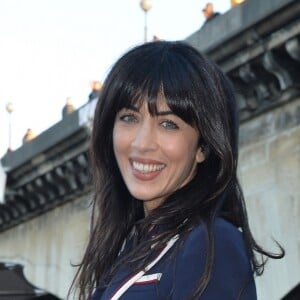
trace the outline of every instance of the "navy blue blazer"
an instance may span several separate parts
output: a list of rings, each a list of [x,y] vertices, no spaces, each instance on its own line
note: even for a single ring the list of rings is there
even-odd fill
[[[206,260],[207,243],[203,226],[199,225],[190,232],[182,247],[175,256],[169,259],[172,254],[172,251],[167,252],[163,258],[147,272],[139,281],[134,283],[119,299],[126,300],[141,300],[163,299],[182,300],[189,296],[196,286],[204,271]],[[257,300],[256,290],[251,267],[246,251],[241,232],[235,226],[221,218],[217,218],[214,225],[215,251],[215,256],[211,280],[200,299],[203,300]],[[97,288],[93,295],[92,300],[109,300],[129,277],[129,270],[123,269],[116,274],[111,283],[107,288]]]

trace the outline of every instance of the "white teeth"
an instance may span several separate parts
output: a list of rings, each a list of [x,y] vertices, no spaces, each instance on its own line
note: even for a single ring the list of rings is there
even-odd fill
[[[137,162],[133,161],[133,168],[141,172],[145,173],[157,171],[161,170],[166,166],[163,164],[144,164]]]

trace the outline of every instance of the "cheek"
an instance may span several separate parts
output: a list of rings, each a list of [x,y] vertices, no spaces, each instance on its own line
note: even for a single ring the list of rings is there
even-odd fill
[[[193,145],[191,145],[185,141],[180,140],[176,142],[175,142],[171,140],[169,141],[171,142],[165,141],[164,146],[164,150],[165,154],[170,158],[168,159],[175,161],[179,163],[182,162],[189,157],[193,148],[189,148]]]
[[[188,169],[197,162],[197,138],[189,139],[185,138],[175,139],[166,140],[163,144],[163,150],[166,156],[168,157],[169,161],[173,163],[176,168],[179,167],[182,169],[188,168]]]
[[[127,133],[129,132],[125,132],[117,126],[116,125],[113,131],[113,148],[115,156],[118,162],[120,162],[121,157],[126,156],[127,156],[130,149],[131,143],[131,139],[130,134]]]
[[[124,147],[124,135],[121,134],[120,130],[117,130],[119,129],[115,127],[113,131],[113,147],[116,158],[118,159],[118,153],[122,152],[122,148]]]
[[[197,147],[198,141],[198,135],[194,129],[188,128],[183,129],[178,135],[174,136],[169,142],[170,147],[174,148],[174,152],[177,148],[178,153],[185,153],[190,152],[190,153]]]

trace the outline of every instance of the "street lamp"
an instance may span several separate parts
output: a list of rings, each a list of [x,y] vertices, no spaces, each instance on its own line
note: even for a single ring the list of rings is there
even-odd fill
[[[231,6],[233,7],[238,5],[244,2],[246,0],[231,0]]]
[[[150,0],[141,0],[140,2],[140,6],[145,13],[144,30],[144,41],[146,44],[147,40],[147,12],[151,9],[152,5]]]
[[[8,112],[9,116],[9,136],[8,151],[11,151],[12,150],[11,141],[11,115],[14,110],[13,104],[10,102],[6,104],[6,111]]]

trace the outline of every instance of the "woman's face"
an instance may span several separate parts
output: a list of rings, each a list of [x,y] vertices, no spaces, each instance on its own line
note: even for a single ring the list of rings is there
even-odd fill
[[[144,208],[146,213],[157,207],[172,193],[185,185],[192,179],[195,174],[197,163],[204,161],[204,156],[198,145],[199,137],[199,132],[170,111],[165,101],[161,101],[158,105],[158,116],[150,116],[146,102],[138,109],[136,106],[129,109],[124,108],[117,114],[114,125],[113,134],[113,141],[114,153],[121,173],[124,181],[131,195],[136,198],[144,201]]]

